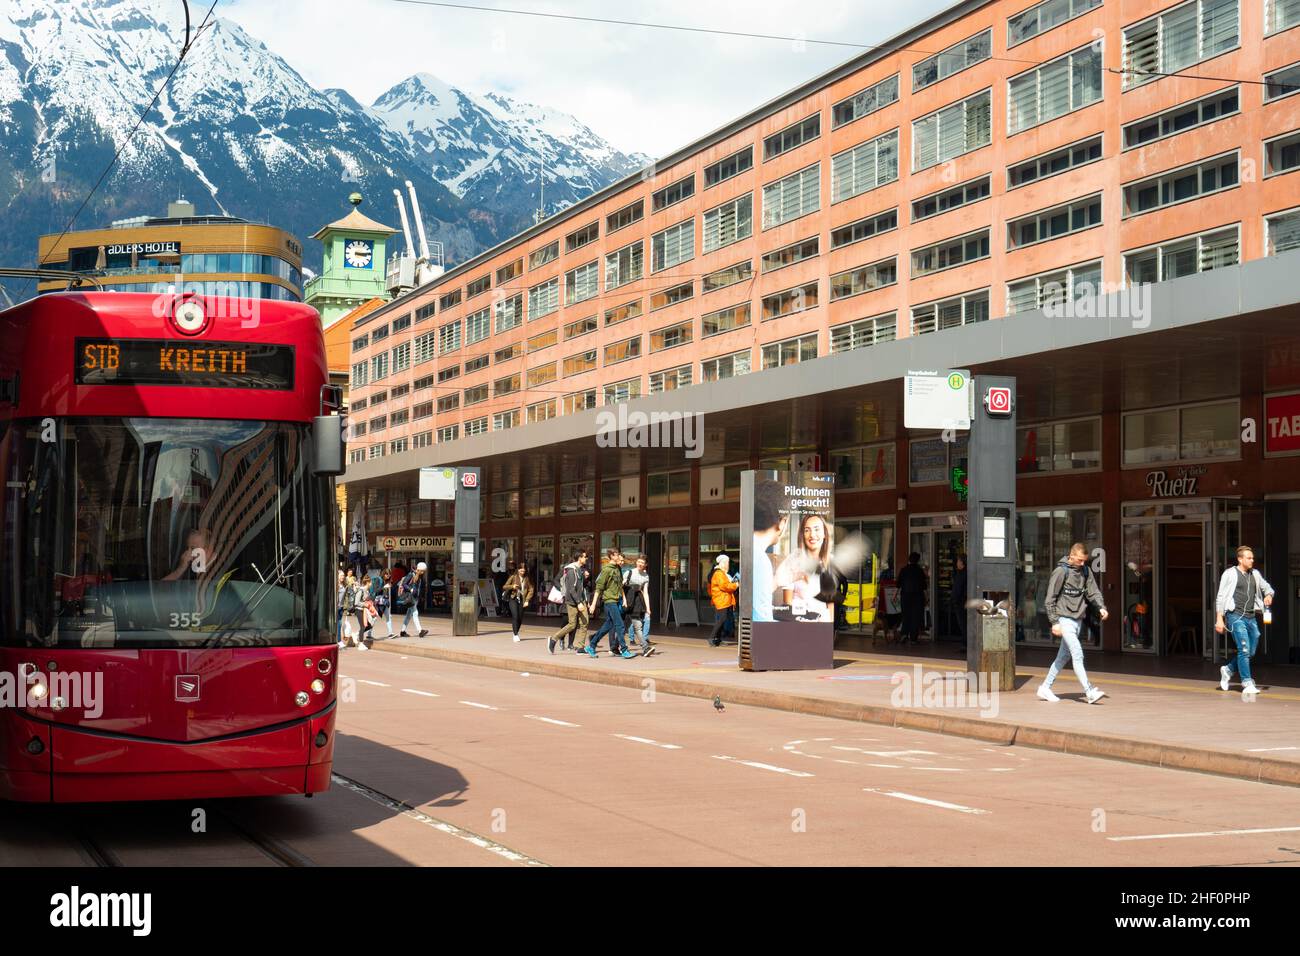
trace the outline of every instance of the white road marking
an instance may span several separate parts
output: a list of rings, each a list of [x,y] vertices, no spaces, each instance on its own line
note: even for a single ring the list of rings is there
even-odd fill
[[[680,745],[663,743],[650,739],[637,736],[618,734],[613,734],[613,736],[630,741],[651,745],[665,749],[675,750],[679,749],[683,749]]]
[[[356,679],[358,683],[381,687],[390,687],[391,685],[386,683],[358,678]]]
[[[1112,837],[1107,837],[1109,841],[1118,842],[1165,839],[1192,838],[1289,832],[1300,832],[1300,825],[1291,827],[1262,828],[1233,830],[1224,830],[1182,833],[1174,833]]]
[[[843,746],[836,746],[831,749],[857,752],[872,756],[881,757],[903,757],[909,755],[917,755],[938,756],[935,752],[920,750],[899,750],[879,751],[867,750],[862,748]]]
[[[713,755],[715,759],[733,762],[754,768],[767,770],[792,776],[805,778],[814,776],[812,773],[793,770],[755,761],[749,761],[725,755]]]
[[[569,722],[537,715],[531,715],[527,714],[523,716],[527,719],[531,719],[556,725],[570,727],[579,727],[579,724]]]
[[[934,767],[926,766],[918,766],[910,768],[911,769],[921,771],[948,772],[965,772],[963,768]]]
[[[894,769],[903,769],[901,765],[897,765],[877,763],[867,763],[866,765],[872,767]]]
[[[872,788],[864,788],[864,792],[869,792],[939,808],[948,809],[969,814],[984,815],[991,813],[991,811],[931,799],[901,792],[884,790]]]
[[[991,772],[1012,772],[1017,768],[1005,767],[1000,767],[996,768],[986,768]]]
[[[1251,748],[1245,752],[1262,752],[1285,751],[1293,751],[1300,750],[1300,747],[1294,746],[1286,746],[1282,747],[1260,748]]]
[[[494,711],[499,709],[497,707],[481,703],[473,702],[474,701],[461,700],[459,703],[482,709],[492,710]]]
[[[416,689],[402,688],[401,691],[407,693],[413,694],[421,696],[435,698],[440,696],[439,694]]]
[[[549,866],[542,861],[528,856],[454,825],[430,816],[406,804],[338,774],[332,774],[333,781],[378,804],[439,831],[465,841],[507,859],[525,866]]]

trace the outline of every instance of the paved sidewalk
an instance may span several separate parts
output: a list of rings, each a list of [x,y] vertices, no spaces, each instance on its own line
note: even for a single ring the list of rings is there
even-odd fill
[[[1300,688],[1266,687],[1257,700],[1245,700],[1236,689],[1225,693],[1212,681],[1089,671],[1090,679],[1110,695],[1096,705],[1087,705],[1071,670],[1064,671],[1055,684],[1060,703],[1041,702],[1034,693],[1047,667],[1017,666],[1017,690],[989,697],[967,692],[966,682],[944,677],[965,669],[955,660],[908,657],[902,654],[837,651],[833,671],[743,672],[736,665],[736,647],[710,648],[702,638],[651,635],[660,652],[650,657],[626,660],[609,656],[605,639],[598,659],[567,652],[547,653],[547,638],[555,628],[525,623],[519,643],[512,642],[508,622],[480,619],[478,637],[452,637],[450,619],[427,617],[428,637],[376,640],[373,649],[647,690],[652,677],[654,692],[705,698],[719,696],[726,702],[931,731],[992,741],[1300,787]]]

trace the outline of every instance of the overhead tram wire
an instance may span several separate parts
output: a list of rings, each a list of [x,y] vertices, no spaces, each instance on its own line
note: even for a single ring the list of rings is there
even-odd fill
[[[143,110],[107,165],[50,247],[52,251],[70,230],[91,199],[116,165],[126,147],[131,141],[145,119],[155,106],[195,43],[208,27],[210,18],[219,0],[213,0],[203,20],[192,34],[188,0],[181,0],[185,10],[186,26],[186,38],[176,62],[167,76],[157,89],[147,107]],[[43,256],[37,263],[37,269],[46,262]],[[24,295],[30,282],[23,286]]]

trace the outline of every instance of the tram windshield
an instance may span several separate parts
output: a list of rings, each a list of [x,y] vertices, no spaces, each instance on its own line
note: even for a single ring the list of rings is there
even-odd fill
[[[140,418],[118,419],[76,418],[11,422],[0,448],[7,480],[4,499],[3,639],[8,645],[137,648],[255,646],[314,643],[330,639],[332,498],[326,480],[314,477],[305,455],[309,447],[307,427],[299,424],[219,420]]]

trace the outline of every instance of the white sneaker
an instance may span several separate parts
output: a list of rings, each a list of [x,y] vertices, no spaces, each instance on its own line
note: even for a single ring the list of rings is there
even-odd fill
[[[359,642],[357,646],[359,650],[365,651],[370,649],[364,642]]]
[[[1253,680],[1243,683],[1242,692],[1243,697],[1248,696],[1254,696],[1259,693],[1258,689]]]
[[[517,642],[515,643],[521,642],[521,638],[520,636],[516,634],[517,635],[513,635],[513,642]]]
[[[1094,704],[1107,695],[1099,688],[1095,685],[1094,685],[1086,692],[1086,699],[1089,704]]]
[[[1040,684],[1037,690],[1036,696],[1040,699],[1050,702],[1059,702],[1059,697],[1053,693],[1049,686],[1044,684]]]
[[[345,643],[342,639],[338,643],[338,647],[341,649],[345,647]]]
[[[1230,686],[1232,673],[1228,666],[1224,665],[1220,669],[1221,678],[1220,679],[1219,685],[1222,691],[1228,691]]]

